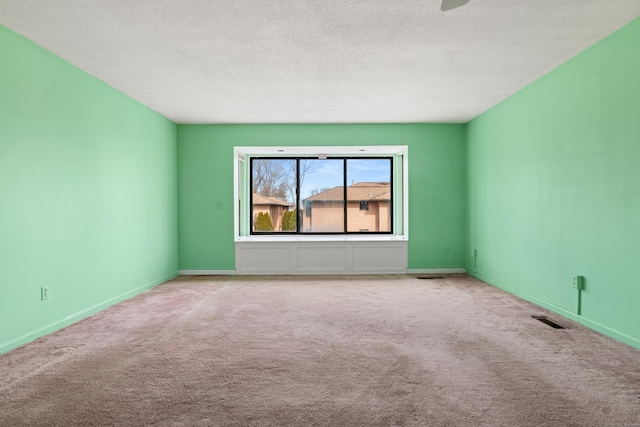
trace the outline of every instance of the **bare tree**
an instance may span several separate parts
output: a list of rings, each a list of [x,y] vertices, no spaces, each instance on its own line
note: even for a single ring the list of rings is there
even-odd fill
[[[282,161],[270,159],[253,159],[252,164],[252,191],[261,195],[269,197],[275,197],[283,200],[287,199],[288,188],[290,187],[288,172]]]
[[[310,196],[310,197],[328,190],[331,188],[327,188],[325,187],[323,188],[319,188],[321,189],[315,188],[313,189],[309,192]]]
[[[300,162],[300,184],[299,182],[300,187],[302,187],[306,174],[315,172],[318,168],[318,162],[316,162],[310,159],[301,159]]]
[[[312,173],[318,169],[318,163],[313,161],[313,159],[299,159],[300,169],[298,174],[297,167],[297,163],[295,159],[252,159],[252,191],[264,196],[275,197],[292,202],[296,201],[296,193],[297,189],[296,182],[297,177],[299,176],[299,186],[301,187],[307,174]]]

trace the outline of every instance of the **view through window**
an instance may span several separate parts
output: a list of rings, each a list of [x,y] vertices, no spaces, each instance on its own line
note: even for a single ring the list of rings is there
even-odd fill
[[[250,160],[251,215],[251,234],[331,234],[354,233],[392,233],[393,215],[393,174],[391,157],[360,158],[333,157],[325,159],[303,157],[289,158],[265,158],[255,157]]]

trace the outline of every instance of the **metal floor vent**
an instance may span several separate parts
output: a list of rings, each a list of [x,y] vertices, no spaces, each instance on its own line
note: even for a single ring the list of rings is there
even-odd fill
[[[418,276],[417,279],[431,280],[436,279],[443,279],[443,277],[441,276]]]
[[[531,317],[542,322],[555,329],[565,329],[565,327],[550,320],[545,316],[541,316],[533,315]]]

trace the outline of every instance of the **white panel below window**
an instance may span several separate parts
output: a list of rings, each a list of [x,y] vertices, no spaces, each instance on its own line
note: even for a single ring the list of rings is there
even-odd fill
[[[242,254],[247,260],[251,260],[250,268],[256,270],[268,271],[277,270],[286,270],[290,268],[292,256],[291,255],[291,248],[287,247],[272,247],[271,244],[268,250],[258,247],[250,247],[244,248]]]
[[[407,241],[316,241],[314,242],[236,242],[235,246],[236,258],[236,274],[344,274],[407,273]]]
[[[333,245],[325,247],[317,246],[311,247],[298,247],[295,249],[296,253],[297,269],[299,272],[306,271],[323,270],[330,271],[343,271],[347,269],[349,262],[348,248],[344,247],[337,247]]]
[[[396,243],[395,245],[386,245],[383,247],[368,246],[364,247],[357,246],[352,248],[353,269],[357,271],[368,271],[373,270],[382,265],[387,266],[406,265],[407,253],[407,248],[406,244],[400,245]]]

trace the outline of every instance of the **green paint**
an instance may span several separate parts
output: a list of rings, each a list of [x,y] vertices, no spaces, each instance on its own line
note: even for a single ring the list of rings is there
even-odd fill
[[[465,132],[463,125],[423,124],[360,124],[354,125],[178,125],[180,270],[235,270],[233,231],[233,146],[267,146],[399,145],[409,145],[409,253],[408,268],[413,269],[440,268],[461,268],[464,263],[465,148],[464,144]],[[216,209],[216,201],[223,201],[223,209]]]
[[[57,329],[171,277],[177,273],[177,174],[176,125],[4,27],[0,26],[0,189],[0,353]],[[41,287],[50,289],[50,298],[42,302]]]
[[[484,279],[553,309],[634,346],[640,347],[640,288],[636,274],[640,250],[640,98],[640,20],[636,20],[566,63],[468,124],[468,248],[477,248],[477,267],[469,255],[465,264]],[[583,275],[588,285],[580,292],[571,287],[574,274]],[[574,315],[579,303],[581,316]]]
[[[637,20],[466,125],[420,124],[308,125],[176,125],[0,25],[0,199],[0,353],[68,324],[174,276],[178,270],[233,270],[233,146],[348,145],[409,145],[410,199],[409,269],[467,267],[471,274],[640,348],[640,291],[633,271],[640,252],[640,146],[637,141],[640,130],[640,56],[636,55],[640,39],[640,24]],[[572,275],[583,274],[588,285],[581,292],[571,287]],[[42,287],[48,290],[49,298],[42,301]]]

